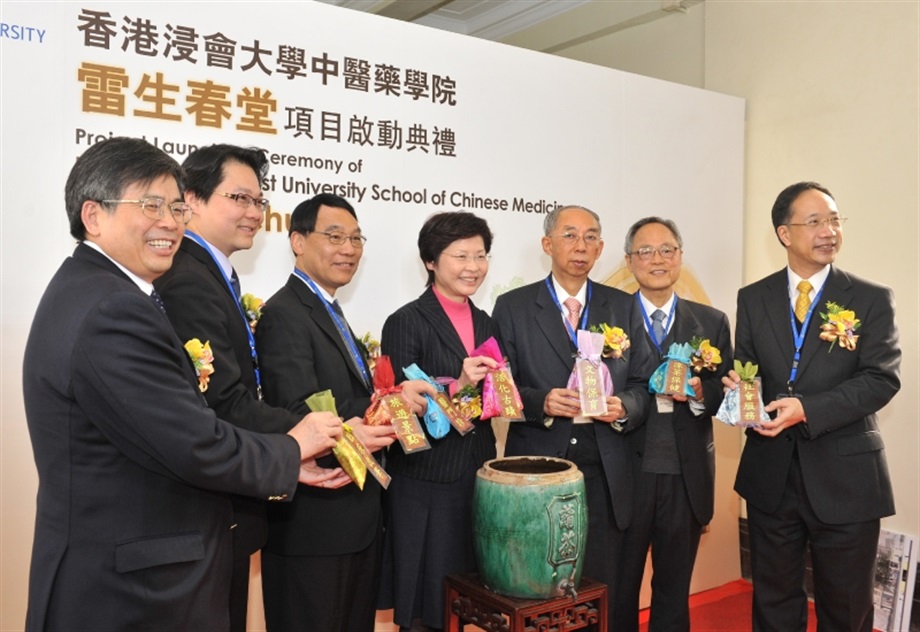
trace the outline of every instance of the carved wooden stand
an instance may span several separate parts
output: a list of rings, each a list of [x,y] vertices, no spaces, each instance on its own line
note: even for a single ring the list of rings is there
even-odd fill
[[[575,599],[568,597],[559,597],[542,600],[522,599],[500,595],[487,589],[480,581],[477,574],[451,574],[446,579],[445,628],[447,632],[460,632],[464,624],[473,624],[488,632],[566,632],[591,626],[598,632],[607,632],[607,589],[605,584],[583,577]]]

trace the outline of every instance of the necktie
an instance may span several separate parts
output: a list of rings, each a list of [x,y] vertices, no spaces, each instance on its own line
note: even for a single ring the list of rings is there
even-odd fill
[[[155,289],[151,291],[150,297],[162,313],[166,313],[165,305],[159,293]]]
[[[580,302],[574,298],[568,298],[563,302],[568,312],[567,319],[571,326],[573,331],[577,331],[579,324],[579,319],[581,308]]]
[[[342,309],[336,298],[331,304],[333,310],[340,320],[342,327],[337,327],[340,336],[348,349],[352,349],[349,343],[349,338],[353,343],[355,339],[354,334],[349,325]],[[352,356],[352,361],[362,376],[366,376],[365,368],[359,364],[359,359]],[[365,379],[365,383],[369,388],[370,386]]]
[[[237,272],[233,268],[231,278],[231,284],[233,288],[236,298],[239,299],[241,298],[241,287],[239,279]]]
[[[666,316],[663,310],[657,309],[651,314],[652,324],[652,329],[655,337],[659,345],[663,342],[666,334],[665,333],[663,322]]]
[[[812,289],[812,285],[807,281],[803,281],[798,282],[797,289],[799,293],[795,303],[794,312],[796,317],[799,322],[803,322],[811,304],[809,294]]]

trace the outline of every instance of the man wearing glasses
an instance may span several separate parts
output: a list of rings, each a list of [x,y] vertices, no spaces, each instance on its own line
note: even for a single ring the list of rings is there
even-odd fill
[[[353,206],[341,197],[322,193],[299,204],[292,213],[289,234],[296,265],[286,284],[266,302],[257,332],[266,401],[301,415],[311,412],[305,400],[319,392],[331,389],[338,413],[346,418],[363,416],[370,403],[373,386],[366,351],[354,335],[335,296],[337,290],[351,282],[362,258],[366,238],[362,235]],[[263,595],[268,630],[310,630],[367,632],[374,629],[382,547],[382,487],[369,475],[362,490],[352,484],[339,489],[301,489],[297,502],[278,512],[269,507],[269,538],[262,555]],[[355,433],[372,452],[392,444],[395,437],[391,426],[370,426],[349,422]],[[435,394],[428,382],[403,382],[403,390],[417,414],[425,410],[423,393]],[[334,457],[328,456],[328,467],[334,466]]]
[[[812,181],[787,186],[778,196],[771,211],[775,232],[787,255],[788,267],[739,290],[735,353],[737,360],[758,364],[766,410],[773,418],[748,431],[734,488],[747,502],[754,592],[753,630],[792,632],[807,630],[807,597],[804,587],[806,547],[810,544],[813,565],[815,605],[819,630],[870,632],[873,627],[873,583],[880,518],[894,514],[893,494],[876,413],[899,391],[900,354],[892,290],[843,271],[833,265],[843,242],[843,221],[830,190]],[[733,389],[739,377],[733,372],[722,382]]]
[[[647,423],[629,436],[634,469],[635,487],[632,523],[628,528],[617,603],[618,632],[638,632],[640,592],[648,551],[652,552],[652,595],[648,630],[652,632],[690,632],[688,601],[691,577],[703,528],[713,517],[715,460],[712,421],[723,399],[722,377],[728,373],[732,352],[729,322],[724,312],[679,296],[673,291],[681,275],[683,242],[677,225],[671,220],[649,216],[636,222],[627,233],[624,244],[626,264],[640,287],[634,297],[645,324],[645,334],[660,363],[665,361],[671,344],[708,343],[690,382],[694,395],[654,395]],[[723,360],[705,366],[703,355],[710,347],[718,350]]]
[[[71,234],[80,242],[49,283],[36,312],[25,351],[23,382],[25,408],[39,479],[36,522],[29,587],[26,630],[114,629],[227,630],[233,519],[229,493],[277,501],[294,496],[297,480],[308,480],[300,461],[328,449],[342,432],[340,419],[321,413],[288,429],[287,435],[251,433],[221,420],[206,404],[187,354],[166,317],[153,283],[171,266],[191,212],[181,196],[182,169],[172,158],[141,139],[111,138],[92,146],[77,160],[67,180],[65,196]],[[332,471],[329,480],[344,473]]]
[[[502,351],[506,354],[524,404],[525,421],[511,424],[505,450],[507,456],[540,455],[569,459],[584,473],[589,524],[583,573],[608,585],[608,614],[612,616],[624,533],[630,523],[632,508],[632,479],[626,435],[644,424],[649,408],[647,380],[655,368],[654,359],[645,340],[641,315],[633,298],[622,291],[592,282],[588,276],[603,249],[599,217],[592,211],[575,205],[552,210],[544,220],[543,250],[551,259],[551,274],[546,278],[499,296],[492,314],[500,330]],[[591,418],[582,415],[578,391],[566,388],[575,360],[577,331],[602,324],[623,329],[631,343],[620,358],[605,358],[613,383],[613,395],[607,398],[607,416]],[[611,618],[609,628],[619,630],[619,623]]]
[[[255,344],[254,331],[257,315],[249,312],[243,302],[239,279],[229,259],[235,252],[251,248],[270,202],[261,196],[260,181],[267,174],[268,164],[262,150],[217,143],[191,152],[183,164],[186,175],[185,200],[191,211],[185,233],[171,269],[154,283],[164,302],[168,316],[183,343],[195,338],[209,343],[214,359],[214,370],[204,394],[209,406],[222,418],[242,428],[264,432],[285,432],[302,418],[282,408],[274,408],[261,401],[261,378]],[[264,501],[237,496],[234,500],[234,567],[229,606],[232,632],[245,632],[249,590],[250,556],[264,545],[267,534]],[[319,476],[318,483],[335,484]],[[349,478],[343,477],[336,482],[347,485]]]

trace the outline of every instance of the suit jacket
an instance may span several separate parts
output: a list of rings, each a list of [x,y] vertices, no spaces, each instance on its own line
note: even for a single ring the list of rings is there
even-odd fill
[[[511,423],[505,451],[505,455],[542,455],[564,458],[571,438],[572,418],[556,417],[548,428],[544,422],[543,400],[551,389],[565,387],[574,365],[575,347],[568,335],[559,310],[555,304],[544,280],[502,294],[496,302],[492,315],[499,328],[502,350],[507,356],[524,405],[526,421]],[[649,409],[647,379],[657,365],[644,335],[644,325],[634,299],[620,290],[595,283],[589,305],[589,326],[602,323],[623,328],[632,344],[621,359],[605,359],[614,385],[614,395],[621,398],[628,414],[628,421],[622,430],[629,434],[644,423]],[[600,424],[595,430],[618,527],[624,530],[630,522],[632,501],[632,477],[628,445],[624,435],[611,424]]]
[[[382,331],[381,351],[392,359],[397,383],[405,380],[401,369],[415,363],[431,377],[457,377],[461,373],[463,361],[467,354],[459,335],[430,286],[419,298],[405,305],[387,318]],[[455,481],[472,466],[477,468],[496,455],[495,438],[490,423],[476,420],[474,429],[464,437],[452,429],[441,440],[428,437],[433,449],[406,455],[399,444],[395,443],[387,452],[387,468],[389,472],[413,478],[442,483]],[[499,334],[490,317],[470,302],[476,346]]]
[[[338,414],[347,420],[355,416],[363,416],[370,403],[371,393],[350,358],[350,353],[321,300],[300,278],[292,274],[285,285],[264,304],[257,331],[257,342],[262,370],[264,399],[267,403],[286,408],[300,415],[310,412],[304,400],[318,391],[331,390],[334,396]],[[266,550],[279,555],[335,555],[361,551],[371,544],[380,529],[381,487],[369,474],[363,491],[353,484],[334,490],[301,485],[296,500],[285,507],[269,507],[269,535]],[[319,465],[335,468],[339,463],[330,455],[319,459]]]
[[[802,347],[795,392],[801,396],[807,422],[794,425],[773,439],[748,430],[735,485],[736,491],[754,506],[769,513],[779,505],[789,468],[793,466],[793,452],[797,453],[808,498],[820,521],[837,525],[875,519],[894,514],[893,494],[876,413],[898,392],[900,352],[891,290],[832,267],[811,321]],[[782,270],[739,290],[735,354],[740,361],[758,363],[765,403],[786,392],[794,351],[790,315],[787,270]],[[852,352],[819,339],[822,311],[826,313],[828,301],[854,311],[861,324],[856,348]]]
[[[289,436],[252,434],[220,420],[201,397],[189,358],[167,319],[149,298],[106,257],[82,243],[51,280],[36,313],[26,347],[23,375],[25,409],[39,477],[36,526],[29,583],[28,630],[223,629],[230,627],[227,606],[232,559],[231,540],[232,511],[228,491],[264,498],[294,495],[299,465],[299,447]]]
[[[295,426],[300,417],[284,409],[271,407],[258,400],[255,368],[252,360],[247,325],[240,311],[238,301],[226,284],[218,265],[207,251],[191,239],[183,239],[170,270],[154,283],[164,301],[169,319],[181,341],[196,339],[209,342],[214,358],[214,372],[204,395],[209,406],[223,419],[241,428],[260,430],[271,425],[281,432]],[[237,558],[249,556],[264,545],[267,534],[264,501],[238,496],[233,498],[234,514],[237,526],[234,530],[234,551]]]
[[[648,421],[628,437],[634,456],[637,471],[641,471],[648,427],[653,423],[662,422],[673,426],[682,474],[694,514],[701,525],[711,522],[714,510],[714,482],[715,466],[712,418],[718,410],[723,398],[721,379],[731,368],[732,349],[729,322],[724,313],[709,306],[679,298],[675,308],[674,321],[661,347],[658,363],[664,362],[664,356],[672,343],[688,343],[695,337],[709,339],[711,344],[719,349],[722,361],[713,372],[706,369],[692,374],[701,378],[705,410],[697,417],[686,402],[673,402],[673,413],[659,413],[653,396]],[[657,353],[654,343],[646,330],[647,344]]]

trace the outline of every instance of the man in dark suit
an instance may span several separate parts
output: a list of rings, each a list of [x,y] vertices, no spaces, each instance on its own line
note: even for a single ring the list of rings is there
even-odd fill
[[[227,601],[232,561],[232,511],[228,492],[273,500],[288,500],[294,493],[303,459],[328,449],[341,434],[341,422],[330,415],[318,415],[296,425],[286,436],[253,434],[218,419],[198,391],[198,379],[186,352],[158,304],[152,283],[170,267],[191,212],[180,195],[182,169],[167,155],[140,139],[113,138],[91,146],[77,161],[66,183],[66,206],[72,235],[81,242],[50,282],[36,312],[26,348],[23,372],[24,399],[39,481],[26,628],[30,630],[219,630],[229,628]]]
[[[721,378],[727,374],[732,353],[729,323],[725,314],[709,306],[678,297],[673,288],[681,275],[683,244],[679,229],[673,221],[651,216],[636,222],[629,230],[625,239],[626,263],[640,287],[634,298],[644,321],[649,344],[657,351],[658,362],[664,362],[670,345],[708,341],[701,353],[709,353],[708,346],[717,349],[723,359],[717,364],[699,365],[699,370],[689,381],[695,395],[654,395],[647,423],[628,436],[633,460],[635,488],[632,522],[627,530],[617,603],[618,632],[637,632],[640,592],[648,551],[652,551],[652,595],[648,630],[652,632],[690,631],[688,598],[691,578],[702,530],[713,516],[715,467],[712,420],[724,397]]]
[[[298,414],[310,412],[305,400],[317,392],[331,389],[340,416],[361,418],[370,404],[372,385],[366,352],[353,334],[334,296],[337,290],[351,281],[361,259],[365,238],[361,233],[353,207],[345,200],[335,195],[321,194],[298,205],[292,214],[289,237],[297,263],[286,285],[266,302],[256,335],[263,373],[265,401]],[[382,532],[380,484],[369,475],[363,490],[352,484],[337,490],[301,489],[296,500],[279,511],[269,507],[269,537],[262,555],[263,593],[268,630],[308,629],[329,632],[367,632],[374,628],[379,580]],[[357,422],[352,427],[372,452],[388,445],[395,439],[391,426],[368,427]],[[418,413],[424,410],[424,400],[419,392],[435,393],[428,383],[405,382],[404,389]]]
[[[589,521],[583,573],[608,585],[608,613],[613,613],[617,574],[625,529],[629,526],[632,508],[632,481],[629,452],[625,435],[644,424],[650,406],[646,380],[656,366],[643,332],[642,320],[633,298],[621,291],[591,282],[588,275],[603,250],[599,217],[588,209],[574,206],[557,208],[545,217],[542,250],[552,258],[552,272],[547,278],[499,296],[492,314],[501,334],[502,350],[506,353],[524,404],[525,422],[511,423],[504,455],[542,455],[570,459],[584,472]],[[608,413],[605,417],[583,418],[578,391],[565,388],[574,365],[575,331],[603,323],[623,329],[632,344],[619,358],[604,359],[613,380],[614,394],[607,398]],[[611,621],[611,628],[616,628],[619,622]]]
[[[194,151],[182,164],[186,175],[184,196],[193,213],[171,267],[155,284],[165,304],[168,317],[180,339],[209,341],[215,370],[204,393],[209,406],[223,419],[239,427],[264,432],[285,432],[302,418],[282,408],[272,408],[261,401],[261,383],[254,337],[257,314],[247,314],[242,302],[239,280],[229,258],[234,252],[251,248],[269,201],[261,197],[260,180],[267,174],[268,164],[262,151],[229,145],[212,145]],[[232,632],[245,632],[249,594],[250,556],[264,545],[267,534],[264,501],[238,496],[233,498],[234,518],[234,565],[229,604]],[[319,482],[329,486],[335,484],[320,476]],[[338,483],[347,484],[351,479],[343,475]]]
[[[758,364],[767,410],[774,418],[748,431],[734,488],[747,501],[754,590],[753,630],[789,632],[807,629],[807,597],[804,587],[806,547],[810,543],[814,574],[815,604],[819,630],[871,632],[873,621],[873,580],[880,518],[894,514],[893,494],[876,413],[898,392],[900,353],[894,315],[894,298],[889,289],[840,270],[832,264],[843,243],[843,223],[832,194],[818,183],[802,182],[787,187],[777,198],[771,214],[776,235],[787,252],[788,267],[739,290],[735,353],[738,360]],[[738,378],[733,372],[725,385],[733,387]]]

